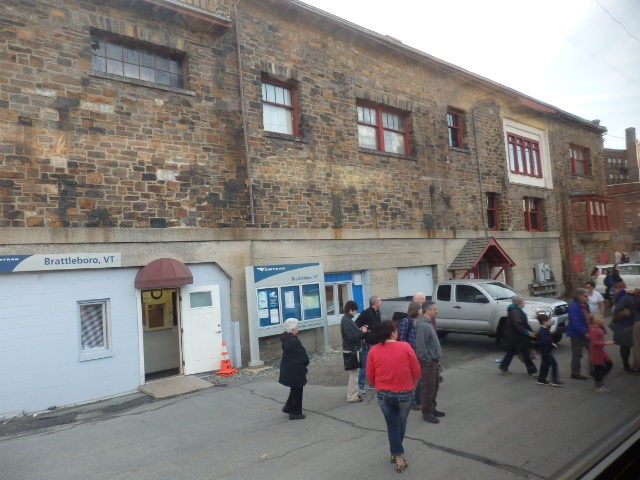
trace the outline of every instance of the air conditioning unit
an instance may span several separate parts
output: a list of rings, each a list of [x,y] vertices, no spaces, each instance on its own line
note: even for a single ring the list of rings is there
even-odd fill
[[[550,277],[550,270],[548,264],[540,263],[536,263],[534,266],[534,272],[535,278],[538,283],[546,282]]]

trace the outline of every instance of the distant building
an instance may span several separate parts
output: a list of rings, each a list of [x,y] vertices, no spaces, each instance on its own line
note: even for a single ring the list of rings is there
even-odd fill
[[[640,157],[640,143],[637,141],[635,128],[631,127],[625,130],[626,144],[626,149],[611,149],[605,148],[604,153],[606,160],[606,176],[608,185],[638,182],[640,181],[639,165]]]

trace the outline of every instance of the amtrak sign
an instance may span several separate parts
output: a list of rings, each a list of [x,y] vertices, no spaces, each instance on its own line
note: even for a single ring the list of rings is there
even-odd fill
[[[69,253],[67,254],[45,254],[23,255],[0,255],[0,273],[35,271],[69,270],[76,269],[94,269],[113,268],[121,266],[121,253]]]

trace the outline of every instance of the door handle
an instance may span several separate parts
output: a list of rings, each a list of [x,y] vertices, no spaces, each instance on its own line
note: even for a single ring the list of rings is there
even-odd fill
[[[458,305],[454,306],[453,308],[457,309],[461,309],[462,307]]]

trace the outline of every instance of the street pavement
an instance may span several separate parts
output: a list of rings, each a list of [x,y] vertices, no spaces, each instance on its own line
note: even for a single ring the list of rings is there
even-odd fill
[[[366,394],[364,403],[348,404],[345,400],[347,378],[339,352],[320,355],[310,365],[309,384],[304,391],[305,420],[291,421],[280,411],[289,391],[275,381],[277,372],[245,373],[227,378],[216,377],[215,387],[158,401],[138,393],[95,404],[0,424],[0,480],[200,479],[260,480],[341,479],[480,479],[484,480],[574,478],[570,465],[607,453],[607,440],[616,438],[621,429],[639,420],[640,377],[622,372],[616,346],[606,347],[616,364],[608,379],[611,393],[594,393],[593,382],[568,379],[570,346],[564,341],[556,354],[566,385],[563,389],[539,385],[526,374],[524,365],[515,358],[510,376],[499,376],[494,361],[499,354],[493,351],[459,363],[449,362],[438,398],[438,408],[447,413],[437,426],[423,421],[419,412],[410,413],[404,444],[409,466],[400,478],[390,462],[385,423],[372,391]],[[443,343],[443,356],[447,356],[446,339]]]

